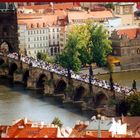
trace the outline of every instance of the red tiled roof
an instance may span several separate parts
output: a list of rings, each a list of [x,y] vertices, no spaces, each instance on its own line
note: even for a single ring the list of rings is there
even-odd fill
[[[7,136],[10,138],[16,138],[14,137],[21,138],[41,138],[46,137],[51,138],[55,138],[57,137],[57,133],[58,129],[57,127],[53,127],[45,125],[42,125],[38,123],[36,123],[36,127],[35,125],[34,127],[32,122],[28,120],[27,119],[26,123],[24,119],[22,119],[20,120],[16,123],[8,128],[7,132]]]
[[[63,11],[58,10],[54,12],[56,13],[54,14],[49,13],[51,14],[20,14],[22,13],[18,14],[18,24],[26,24],[29,29],[32,28],[38,28],[37,26],[38,24],[40,28],[48,26],[57,25],[58,21],[60,21],[60,26],[66,25],[65,24],[66,21],[67,23],[67,14]],[[32,25],[33,27],[30,26]]]
[[[110,18],[114,17],[111,11],[93,11],[88,13],[86,12],[68,12],[68,17],[70,21],[74,20],[83,19],[81,20],[92,19],[90,18],[95,19],[101,19]]]
[[[56,10],[65,10],[70,9],[76,7],[80,7],[79,4],[80,3],[75,3],[69,2],[71,3],[65,3],[53,4],[53,8]],[[47,5],[41,5],[27,6],[21,6],[24,7],[26,9],[31,9],[35,10],[44,9],[51,9],[52,8],[50,4],[45,4]]]
[[[127,35],[129,39],[133,39],[136,38],[138,33],[140,33],[140,28],[135,28],[131,29],[123,29],[117,30],[117,34],[120,35]]]
[[[85,137],[88,138],[98,138],[98,131],[87,131]],[[101,134],[101,138],[111,138],[112,136],[111,137],[111,132],[107,131],[103,131],[102,129]]]

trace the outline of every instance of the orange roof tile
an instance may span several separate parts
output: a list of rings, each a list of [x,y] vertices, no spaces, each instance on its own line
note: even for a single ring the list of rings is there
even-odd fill
[[[26,24],[28,28],[28,29],[33,28],[38,28],[37,26],[38,24],[40,28],[44,28],[42,27],[57,25],[58,23],[58,21],[60,21],[60,25],[65,25],[65,22],[67,22],[67,14],[63,11],[58,10],[54,13],[56,14],[50,14],[52,13],[46,14],[20,14],[22,13],[18,14],[18,24]],[[34,27],[31,27],[32,26]]]
[[[90,137],[94,138],[97,138],[98,136],[98,131],[86,131],[86,133],[85,137],[88,138],[92,138]],[[101,134],[101,138],[111,138],[112,136],[111,137],[111,132],[107,131],[103,131],[102,129]]]
[[[92,19],[101,19],[110,18],[114,17],[111,11],[95,11],[91,12],[87,13],[89,12],[68,12],[68,17],[70,21],[74,20],[83,19],[81,20]]]
[[[127,35],[129,39],[133,39],[136,38],[138,33],[140,33],[140,28],[135,28],[131,29],[123,29],[117,30],[117,34],[120,35]]]
[[[70,9],[76,7],[80,7],[79,4],[74,3],[70,2],[72,3],[65,3],[53,4],[53,8],[56,10],[65,10]],[[37,10],[42,9],[51,9],[52,8],[50,4],[45,4],[47,5],[41,5],[27,6],[21,6],[22,8],[29,9]]]
[[[36,126],[31,125],[33,124],[32,122],[28,120],[26,121],[23,119],[20,120],[13,125],[8,128],[7,132],[7,136],[10,138],[16,138],[14,137],[21,138],[28,138],[26,137],[30,138],[28,137],[33,138],[41,138],[46,137],[51,138],[55,138],[57,137],[57,133],[58,129],[57,127],[53,127],[45,125],[41,125],[40,123],[36,123]]]

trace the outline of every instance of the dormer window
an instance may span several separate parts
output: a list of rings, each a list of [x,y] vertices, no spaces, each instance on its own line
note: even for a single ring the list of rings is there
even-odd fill
[[[33,24],[31,24],[31,28],[33,28]]]
[[[37,28],[39,28],[39,23],[37,23]]]

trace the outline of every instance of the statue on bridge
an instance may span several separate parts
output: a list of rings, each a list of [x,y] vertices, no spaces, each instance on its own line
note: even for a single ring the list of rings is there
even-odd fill
[[[114,84],[112,76],[112,73],[110,71],[110,80],[109,78],[110,84],[110,90],[113,91],[114,91]]]
[[[136,82],[137,81],[133,80],[132,87],[133,90],[137,90],[136,86]]]

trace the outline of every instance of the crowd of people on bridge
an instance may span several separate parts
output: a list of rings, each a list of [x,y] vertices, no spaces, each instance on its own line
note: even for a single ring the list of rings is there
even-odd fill
[[[42,60],[36,59],[35,58],[21,55],[19,58],[19,55],[16,53],[11,53],[7,55],[9,57],[17,60],[20,59],[21,61],[29,64],[29,66],[34,67],[40,68],[52,72],[62,75],[67,76],[68,74],[68,70],[64,68],[57,64],[53,64],[46,62]],[[95,77],[95,76],[91,78],[91,84],[104,88],[108,90],[110,90],[110,86],[109,82],[108,82],[104,80],[100,80],[96,78]],[[114,91],[118,93],[123,93],[127,95],[129,95],[129,94],[131,90],[131,89],[127,87],[123,87],[116,83],[114,83]],[[71,78],[82,81],[88,83],[89,83],[89,76],[87,75],[80,75],[75,73],[71,70],[70,69],[71,77]]]

